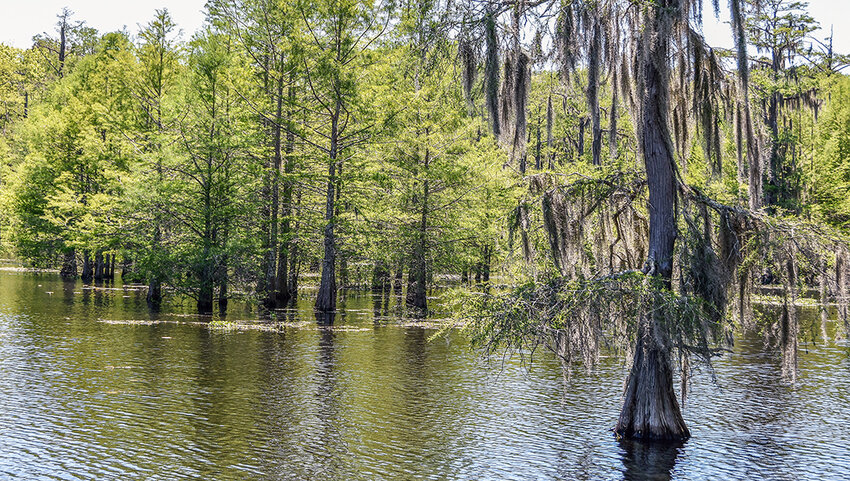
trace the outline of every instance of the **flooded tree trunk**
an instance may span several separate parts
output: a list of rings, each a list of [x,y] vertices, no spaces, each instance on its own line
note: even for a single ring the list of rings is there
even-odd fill
[[[265,251],[263,266],[263,275],[259,286],[261,305],[267,310],[271,310],[276,307],[278,272],[277,266],[278,256],[278,217],[279,211],[280,171],[282,160],[282,130],[281,126],[283,77],[279,76],[273,96],[276,102],[275,119],[270,124],[273,134],[273,154],[267,167],[266,178],[266,184],[263,189],[264,195],[264,211],[266,224],[263,247]]]
[[[197,309],[200,314],[211,314],[213,311],[213,283],[210,278],[201,281],[198,292]]]
[[[93,274],[92,267],[89,250],[85,250],[83,254],[83,266],[81,278],[84,282],[89,282],[93,279]]]
[[[97,251],[95,255],[94,280],[99,281],[103,280],[104,259],[102,251]]]
[[[125,255],[122,259],[121,268],[121,275],[122,281],[126,281],[132,273],[132,269],[133,263],[132,259],[128,256]]]
[[[62,266],[60,272],[60,276],[64,279],[72,279],[76,278],[78,273],[77,268],[76,252],[74,249],[70,249],[64,252]]]
[[[336,310],[336,242],[334,230],[335,218],[334,220],[337,181],[336,176],[337,161],[338,123],[342,106],[341,101],[337,100],[331,122],[328,175],[325,212],[324,243],[324,252],[321,269],[321,281],[315,305],[316,310],[322,312],[329,312]]]
[[[297,243],[291,241],[290,245],[289,268],[288,280],[289,304],[294,303],[298,296],[298,279],[299,271],[298,248]]]
[[[427,308],[427,238],[429,199],[429,184],[427,173],[430,161],[430,149],[426,148],[424,159],[425,177],[423,181],[421,210],[417,241],[414,250],[413,260],[410,271],[410,279],[406,302],[408,306],[424,312]],[[428,134],[428,129],[426,129],[426,137]]]
[[[222,315],[226,312],[228,304],[228,281],[229,281],[227,265],[228,262],[226,256],[222,261],[222,265],[219,267],[220,271],[218,282],[219,286],[218,299],[219,311]]]
[[[160,309],[162,302],[161,283],[157,277],[153,277],[148,285],[148,289],[146,297],[146,301],[148,305],[149,309],[156,311]]]
[[[646,314],[640,322],[637,343],[624,397],[624,404],[615,430],[619,436],[635,439],[674,441],[687,439],[690,435],[685,425],[675,393],[668,346],[659,344],[657,326],[660,319],[656,319],[657,314]]]
[[[377,261],[374,266],[373,272],[371,289],[373,293],[379,294],[389,289],[390,283],[390,274],[385,261]]]
[[[828,301],[827,288],[827,266],[825,261],[823,261],[821,267],[821,271],[818,277],[819,283],[819,309],[821,329],[822,338],[825,342],[828,338],[827,328],[828,314],[828,310],[827,305]]]
[[[644,270],[650,277],[654,289],[670,289],[673,269],[674,246],[677,233],[675,208],[676,184],[674,173],[674,157],[667,119],[669,95],[669,68],[667,64],[672,25],[671,11],[675,12],[675,0],[661,0],[649,15],[647,28],[653,28],[653,36],[643,46],[641,71],[643,79],[640,138],[648,182],[650,226],[648,259]],[[648,312],[640,318],[633,362],[627,383],[622,410],[615,430],[618,435],[628,438],[655,440],[683,440],[690,436],[675,395],[669,343],[662,326],[668,321],[662,317],[671,314],[664,308],[661,296],[653,293]]]
[[[395,275],[393,279],[393,290],[396,296],[401,296],[402,292],[403,268],[402,264],[399,264],[395,272]]]
[[[836,255],[836,276],[837,290],[836,297],[838,309],[838,315],[839,321],[843,323],[847,331],[850,332],[850,315],[848,315],[848,291],[847,287],[848,275],[848,265],[847,252],[841,249]]]
[[[295,137],[293,131],[287,130],[284,152],[285,156],[283,188],[281,199],[281,222],[280,229],[281,243],[279,247],[276,302],[278,307],[286,306],[293,296],[289,274],[291,258],[294,247],[292,240],[291,225],[293,194],[293,182],[290,177],[295,167],[294,151]],[[293,105],[295,101],[294,70],[290,75],[290,83],[287,94],[289,106]],[[287,111],[287,124],[292,121],[293,114],[290,107]]]
[[[799,321],[796,303],[797,292],[796,285],[796,279],[797,275],[793,248],[786,259],[787,280],[785,288],[783,310],[780,320],[780,344],[782,351],[782,366],[783,376],[792,382],[796,381],[798,345]]]

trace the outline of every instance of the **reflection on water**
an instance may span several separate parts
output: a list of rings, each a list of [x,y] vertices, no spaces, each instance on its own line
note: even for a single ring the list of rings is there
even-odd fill
[[[623,479],[627,481],[671,481],[672,472],[678,455],[685,443],[649,443],[640,441],[620,440],[619,444],[623,451],[622,460],[624,466]]]
[[[193,303],[166,305],[158,315],[148,312],[143,291],[114,284],[91,288],[50,275],[0,273],[0,478],[37,479],[393,480],[446,479],[680,480],[723,479],[817,480],[850,478],[846,421],[850,415],[850,369],[845,344],[820,341],[804,345],[797,385],[780,382],[781,362],[755,338],[738,338],[734,354],[716,361],[717,384],[711,384],[708,373],[698,373],[684,414],[693,436],[684,446],[660,446],[615,441],[609,430],[617,420],[624,373],[621,359],[605,359],[593,375],[577,372],[565,390],[558,363],[538,355],[530,372],[514,361],[480,361],[457,332],[431,341],[434,329],[399,326],[404,303],[393,295],[353,295],[344,300],[330,325],[318,325],[308,298],[278,318],[302,326],[281,331],[208,329],[191,311]],[[227,320],[256,322],[256,314],[232,305]],[[813,312],[813,333],[821,333],[819,313]],[[828,337],[835,340],[834,324],[828,324]]]

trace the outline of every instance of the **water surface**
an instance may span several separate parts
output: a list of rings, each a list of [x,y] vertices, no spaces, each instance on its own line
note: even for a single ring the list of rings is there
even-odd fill
[[[376,305],[370,295],[348,297],[334,328],[315,327],[307,298],[289,321],[311,321],[282,331],[209,329],[188,313],[191,305],[167,305],[163,315],[148,314],[142,291],[121,288],[89,289],[78,283],[63,283],[55,274],[0,273],[0,478],[36,479],[373,480],[497,480],[745,479],[790,480],[850,479],[850,363],[845,342],[805,343],[796,385],[781,382],[780,360],[757,338],[737,339],[734,353],[715,362],[716,385],[707,371],[697,374],[684,411],[693,439],[680,446],[652,446],[617,442],[609,432],[618,414],[624,375],[621,359],[605,359],[593,375],[577,371],[566,386],[559,365],[546,355],[537,355],[530,371],[516,360],[480,360],[457,332],[429,342],[436,330],[399,321],[397,310]],[[257,315],[236,309],[227,320],[255,320]]]

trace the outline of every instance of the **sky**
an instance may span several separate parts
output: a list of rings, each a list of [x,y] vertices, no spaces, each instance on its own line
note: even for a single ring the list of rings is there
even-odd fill
[[[112,31],[121,30],[126,26],[129,32],[134,35],[138,33],[140,25],[146,25],[153,17],[156,9],[167,8],[176,24],[183,32],[183,38],[187,40],[203,24],[205,0],[15,0],[0,0],[0,42],[20,48],[28,48],[31,44],[32,35],[45,32],[55,35],[56,16],[64,7],[68,7],[74,14],[72,18],[77,21],[82,20],[102,33]]]
[[[0,0],[0,34],[0,42],[20,48],[30,47],[32,35],[44,32],[53,33],[57,13],[66,6],[74,12],[75,20],[84,20],[90,26],[104,32],[119,30],[126,26],[131,34],[136,34],[140,25],[146,24],[153,16],[155,9],[166,7],[187,40],[204,22],[203,8],[206,0]],[[823,28],[814,34],[821,38],[828,36],[830,25],[837,24],[834,36],[835,50],[840,53],[850,53],[850,29],[843,31],[843,22],[850,20],[850,0],[809,0],[809,11]],[[704,16],[704,32],[711,46],[731,48],[732,40],[725,0],[721,0],[721,20],[715,19],[709,2],[705,2],[707,10]]]

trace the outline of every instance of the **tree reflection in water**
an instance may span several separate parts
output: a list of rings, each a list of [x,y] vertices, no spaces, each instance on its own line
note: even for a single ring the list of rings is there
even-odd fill
[[[663,443],[621,439],[619,443],[622,450],[621,454],[624,467],[624,481],[669,481],[679,453],[685,443]]]

